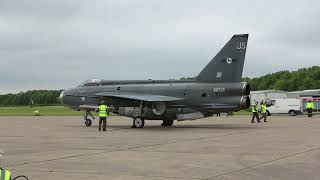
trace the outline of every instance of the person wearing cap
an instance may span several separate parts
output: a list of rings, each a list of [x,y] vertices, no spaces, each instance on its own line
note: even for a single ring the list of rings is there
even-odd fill
[[[106,106],[103,100],[99,105],[98,107],[99,117],[99,131],[101,131],[101,125],[103,125],[103,131],[106,131],[106,124],[107,118],[109,114],[108,108],[107,104]]]

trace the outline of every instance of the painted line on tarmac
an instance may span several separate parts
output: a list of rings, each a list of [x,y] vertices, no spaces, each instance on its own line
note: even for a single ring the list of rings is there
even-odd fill
[[[15,167],[25,165],[29,165],[33,164],[50,162],[60,160],[75,158],[84,157],[89,156],[98,155],[115,152],[124,151],[133,150],[141,148],[152,147],[170,144],[173,144],[183,142],[196,141],[200,140],[217,138],[227,136],[229,136],[241,134],[247,134],[251,132],[238,132],[236,133],[230,133],[222,135],[220,135],[212,137],[201,138],[182,140],[178,141],[174,141],[163,143],[159,143],[147,145],[131,147],[122,149],[121,148],[116,150],[109,150],[101,152],[91,153],[81,154],[77,155],[73,155],[55,158],[46,160],[29,162],[21,163],[20,163],[9,165],[9,167]]]
[[[205,178],[204,180],[207,180],[219,178],[225,175],[227,175],[243,171],[251,169],[257,167],[274,162],[282,160],[296,156],[311,152],[318,150],[320,150],[320,147],[316,147],[318,148],[314,148],[300,152],[299,152],[285,156],[284,156],[274,159],[267,161],[262,162],[254,165],[249,166],[236,170],[227,172],[213,176]]]
[[[117,173],[107,172],[109,173],[97,172],[85,172],[81,171],[81,172],[76,171],[72,171],[48,170],[27,170],[13,169],[11,170],[15,170],[23,172],[35,172],[52,173],[57,173],[74,174],[80,174],[97,175],[111,175],[126,176],[143,177],[154,178],[158,178],[175,179],[201,179],[203,178],[193,177],[188,177],[170,176],[162,176],[154,175],[156,176],[148,175],[141,175],[131,174]]]

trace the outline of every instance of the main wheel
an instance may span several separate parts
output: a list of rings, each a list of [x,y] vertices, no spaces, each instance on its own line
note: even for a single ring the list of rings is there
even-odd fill
[[[143,128],[144,126],[144,119],[142,118],[135,118],[133,121],[133,126],[131,127],[138,128]]]
[[[88,127],[92,125],[92,121],[90,119],[86,119],[85,121],[85,125]]]
[[[172,126],[174,122],[173,120],[163,120],[163,124],[162,122],[161,126]]]

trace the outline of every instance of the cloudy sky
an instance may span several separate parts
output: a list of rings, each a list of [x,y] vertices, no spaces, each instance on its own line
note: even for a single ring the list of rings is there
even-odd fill
[[[320,65],[320,5],[319,1],[306,0],[302,1],[286,0],[279,1],[275,0],[260,1],[244,0],[238,1],[186,0],[79,0],[0,0],[0,94],[31,89],[58,89],[76,86],[86,79],[97,78],[113,80],[138,79],[166,79],[197,75],[219,50],[235,33],[250,33],[244,72],[243,76],[254,77],[281,70],[295,70],[299,68]]]

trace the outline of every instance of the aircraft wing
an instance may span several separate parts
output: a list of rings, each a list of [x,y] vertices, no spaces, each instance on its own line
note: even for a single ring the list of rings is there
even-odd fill
[[[85,105],[80,105],[79,108],[81,110],[85,110],[96,111],[94,110],[98,109],[98,105],[89,105],[83,104]]]
[[[80,105],[79,108],[79,110],[92,111],[97,111],[98,109],[98,105],[94,105],[84,104],[85,105]],[[114,107],[110,106],[112,107],[108,107],[110,112],[113,112],[114,111]]]
[[[104,92],[96,94],[96,96],[108,97],[115,98],[119,98],[135,100],[141,101],[154,102],[165,102],[182,100],[183,98],[169,96],[155,95],[149,94],[131,93],[122,92],[118,94],[117,93],[107,92]]]

